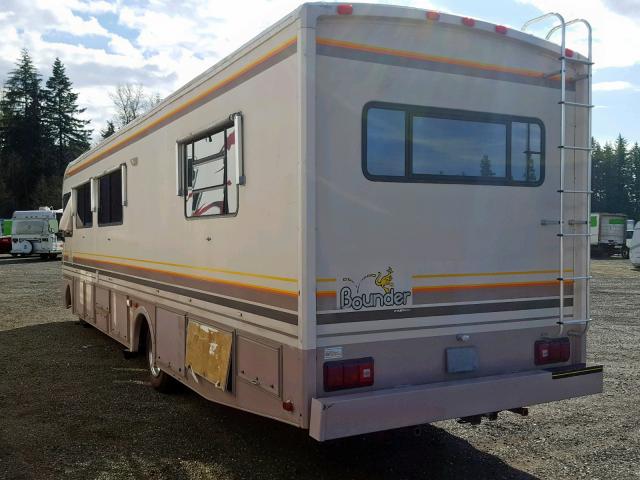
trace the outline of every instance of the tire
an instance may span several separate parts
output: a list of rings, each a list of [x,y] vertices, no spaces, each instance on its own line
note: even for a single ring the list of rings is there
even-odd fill
[[[621,251],[621,255],[623,259],[629,259],[629,250],[627,247],[623,247]]]
[[[154,359],[155,357],[153,340],[149,329],[147,329],[146,339],[145,343],[146,347],[146,353],[149,370],[149,378],[151,386],[156,390],[162,393],[169,393],[173,391],[175,386],[175,382],[173,378],[156,366]]]
[[[40,259],[43,260],[48,260],[49,258],[48,254],[40,254]]]

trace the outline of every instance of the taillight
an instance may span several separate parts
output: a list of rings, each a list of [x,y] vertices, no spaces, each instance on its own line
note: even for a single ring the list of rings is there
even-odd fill
[[[373,385],[374,381],[374,362],[372,357],[365,358],[326,362],[324,365],[324,391],[330,391],[369,386]]]
[[[564,338],[540,340],[536,341],[534,346],[535,364],[539,365],[565,362],[569,360],[570,356],[570,341],[568,337],[562,337]]]

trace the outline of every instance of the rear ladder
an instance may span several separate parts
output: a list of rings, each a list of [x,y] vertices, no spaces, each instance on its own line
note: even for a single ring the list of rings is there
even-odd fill
[[[557,235],[559,242],[559,275],[557,279],[559,284],[559,318],[558,322],[561,336],[565,325],[583,324],[585,332],[591,320],[590,311],[590,280],[592,279],[590,267],[590,228],[589,219],[591,207],[592,182],[591,178],[592,148],[591,142],[592,102],[592,29],[589,23],[583,19],[577,19],[565,21],[561,14],[551,12],[528,21],[522,26],[522,31],[526,31],[529,26],[552,17],[558,19],[559,23],[549,30],[546,36],[547,41],[557,30],[561,31],[560,57],[560,70],[546,76],[551,77],[560,75],[561,91],[561,97],[559,103],[561,111],[560,152],[560,184],[558,189],[560,206],[559,220],[555,222],[559,227]],[[565,189],[565,158],[567,150],[577,153],[584,152],[587,166],[586,190]],[[567,145],[566,140],[566,111],[567,107],[587,109],[587,127],[586,138],[589,145]],[[586,290],[584,315],[584,319],[577,319],[565,320],[565,282],[584,281]],[[587,103],[567,101],[566,92],[566,72],[567,64],[572,62],[586,66],[587,70],[586,74],[575,78],[575,82],[587,80]],[[585,260],[584,271],[583,275],[565,276],[564,256],[565,238],[574,237],[585,244],[584,256]],[[576,24],[582,24],[587,29],[588,37],[588,56],[586,60],[574,57],[572,52],[565,47],[566,37],[566,28]],[[569,220],[565,225],[564,204],[564,195],[586,195],[586,209],[584,220]],[[567,231],[567,225],[571,227],[579,227],[584,225],[584,232]],[[550,224],[544,220],[542,224]]]

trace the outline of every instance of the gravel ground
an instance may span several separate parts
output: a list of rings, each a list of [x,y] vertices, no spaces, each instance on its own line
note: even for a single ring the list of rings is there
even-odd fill
[[[474,427],[447,421],[425,427],[417,432],[407,429],[319,444],[310,439],[302,430],[214,404],[185,389],[171,395],[158,394],[148,386],[142,359],[124,360],[119,345],[92,328],[82,328],[61,304],[60,262],[0,257],[0,478],[23,479],[55,478],[140,479],[456,479],[640,479],[640,322],[638,310],[640,271],[632,270],[626,260],[594,260],[593,313],[595,320],[590,332],[590,362],[605,364],[605,394],[532,407],[527,419],[506,412],[497,420]]]

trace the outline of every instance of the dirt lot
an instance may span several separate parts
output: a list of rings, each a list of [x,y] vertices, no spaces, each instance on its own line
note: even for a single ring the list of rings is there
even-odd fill
[[[472,427],[450,421],[423,428],[419,437],[410,429],[320,444],[314,443],[303,431],[207,402],[186,389],[170,396],[157,393],[148,386],[142,360],[124,360],[118,345],[92,328],[82,328],[60,304],[60,262],[0,257],[0,478],[23,479],[41,478],[262,479],[508,479],[640,479],[640,321],[638,311],[640,296],[640,271],[633,271],[626,260],[594,260],[593,323],[590,339],[590,362],[605,364],[605,394],[532,408],[528,418],[502,413],[499,420]]]

